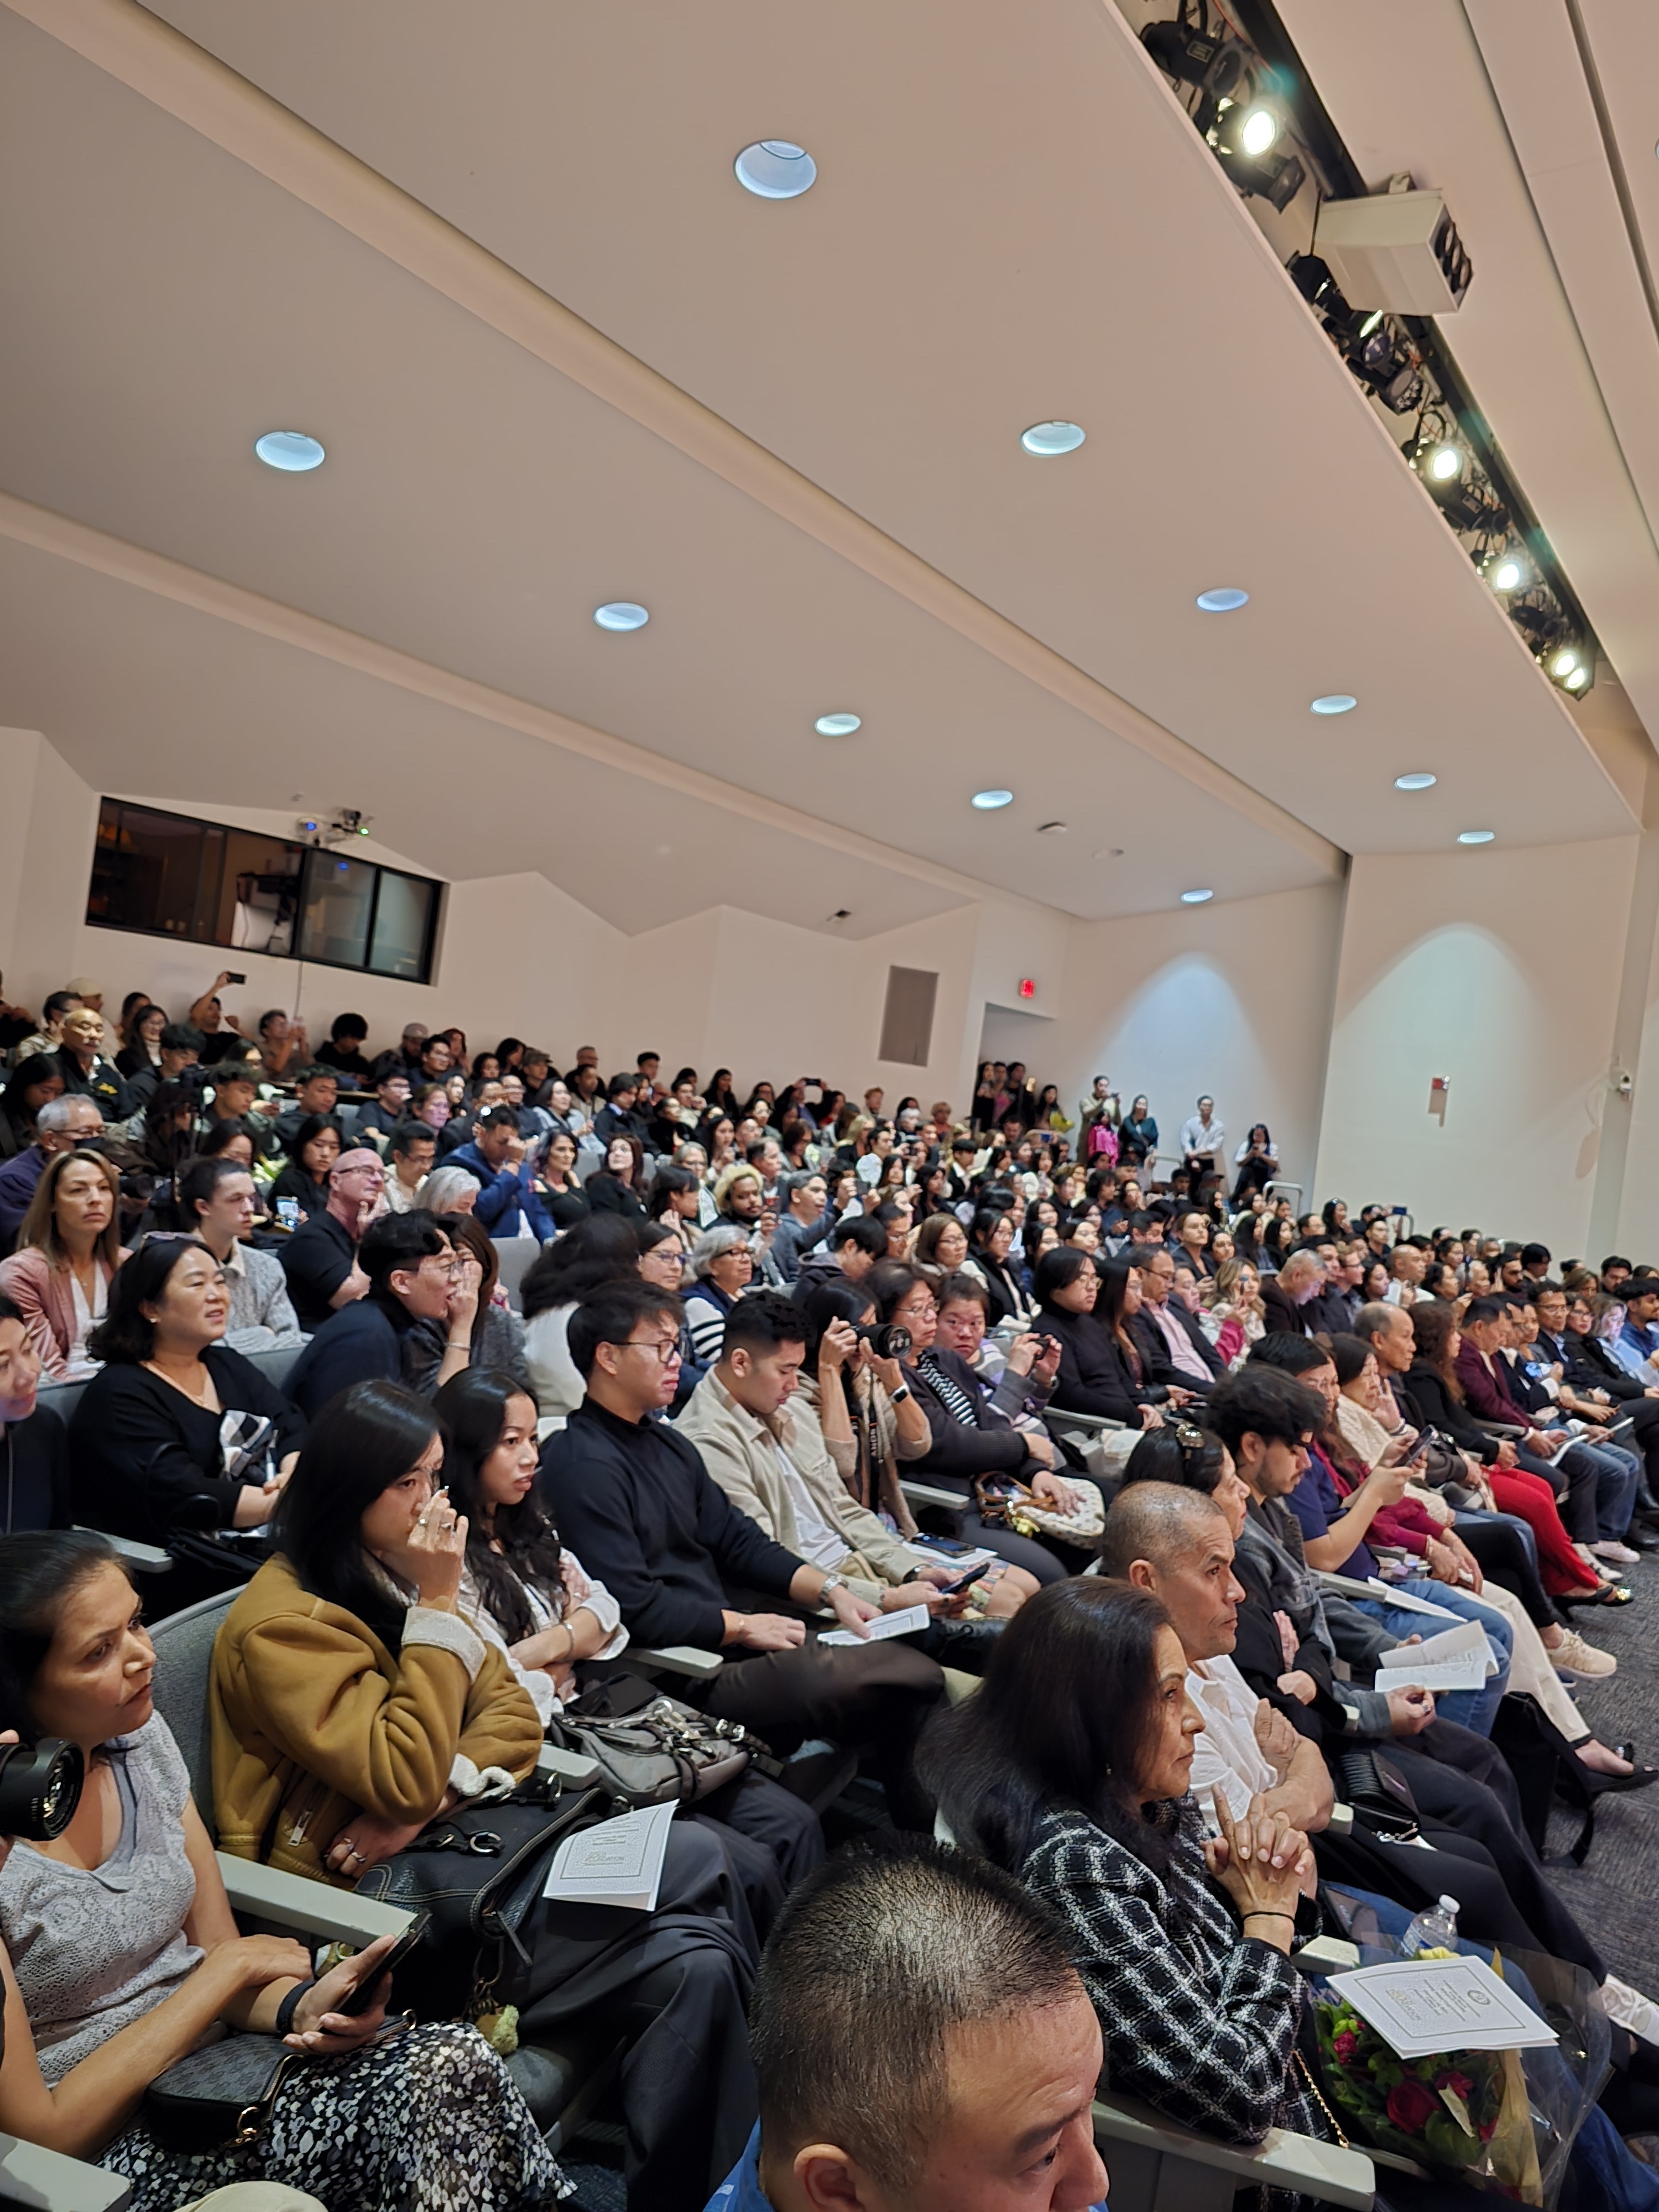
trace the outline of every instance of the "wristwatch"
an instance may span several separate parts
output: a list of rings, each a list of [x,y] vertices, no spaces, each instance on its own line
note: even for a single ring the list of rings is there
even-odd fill
[[[890,1402],[896,1406],[912,1395],[910,1386],[906,1382],[902,1382],[890,1394]]]
[[[825,1576],[820,1592],[820,1601],[827,1598],[834,1590],[848,1587],[846,1577],[837,1571],[832,1571]]]

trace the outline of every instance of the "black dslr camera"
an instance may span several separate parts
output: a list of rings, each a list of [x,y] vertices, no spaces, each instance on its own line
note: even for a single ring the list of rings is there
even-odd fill
[[[46,1738],[34,1744],[0,1745],[0,1833],[33,1842],[50,1841],[61,1834],[74,1817],[85,1781],[85,1759],[79,1747],[62,1740]]]
[[[899,1324],[855,1324],[854,1334],[868,1346],[874,1357],[884,1358],[899,1358],[912,1348],[912,1334]]]

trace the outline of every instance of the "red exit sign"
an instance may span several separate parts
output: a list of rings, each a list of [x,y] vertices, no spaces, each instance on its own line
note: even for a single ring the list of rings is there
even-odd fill
[[[1027,978],[1019,980],[1018,988],[1019,996],[1024,1000],[1030,1000],[1035,997],[1037,987],[1035,979]]]

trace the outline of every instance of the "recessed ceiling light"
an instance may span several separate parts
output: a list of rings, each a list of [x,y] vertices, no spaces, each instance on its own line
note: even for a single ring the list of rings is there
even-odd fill
[[[645,626],[649,619],[648,611],[638,603],[611,601],[594,609],[593,620],[598,626],[610,631],[622,632],[636,630]]]
[[[1039,456],[1063,455],[1077,449],[1085,441],[1086,434],[1079,424],[1061,420],[1054,420],[1033,424],[1022,433],[1020,443],[1028,452]]]
[[[1113,848],[1096,851],[1091,857],[1095,860],[1101,860],[1109,858],[1123,857],[1123,848]]]
[[[766,199],[781,200],[794,198],[805,193],[815,182],[817,172],[813,159],[802,147],[787,141],[772,140],[754,143],[742,149],[732,165],[738,179],[750,193]]]
[[[297,431],[274,431],[262,434],[255,442],[254,450],[258,458],[270,467],[284,472],[306,472],[320,466],[325,457],[325,448],[318,440]]]
[[[1358,702],[1354,696],[1344,694],[1330,694],[1316,697],[1310,703],[1310,711],[1321,716],[1334,716],[1346,714],[1354,709]]]
[[[852,734],[861,726],[861,717],[849,711],[825,714],[816,720],[814,726],[817,733],[826,736],[837,737]]]
[[[1181,895],[1181,902],[1194,905],[1209,902],[1214,896],[1213,890],[1206,888],[1199,888],[1183,891]]]
[[[1413,792],[1426,789],[1434,786],[1437,780],[1434,775],[1427,772],[1411,772],[1395,778],[1395,787],[1402,791]]]
[[[1248,604],[1249,594],[1245,591],[1234,587],[1224,587],[1207,590],[1199,594],[1195,603],[1199,610],[1208,612],[1225,612],[1237,610]]]
[[[1460,844],[1471,846],[1485,844],[1494,841],[1495,832],[1490,830],[1473,830],[1459,833],[1456,840]]]
[[[1048,836],[1058,836],[1066,834],[1068,825],[1062,820],[1052,820],[1037,825],[1037,833]]]
[[[971,805],[979,811],[993,811],[1005,807],[1012,802],[1014,793],[1006,789],[986,789],[972,794]]]

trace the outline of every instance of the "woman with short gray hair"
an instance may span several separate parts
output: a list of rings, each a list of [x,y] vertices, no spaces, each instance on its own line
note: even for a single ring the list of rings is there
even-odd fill
[[[748,1233],[736,1224],[721,1224],[701,1234],[692,1249],[690,1263],[694,1283],[685,1297],[685,1315],[695,1358],[702,1366],[711,1364],[720,1358],[726,1315],[751,1282],[755,1265]]]

